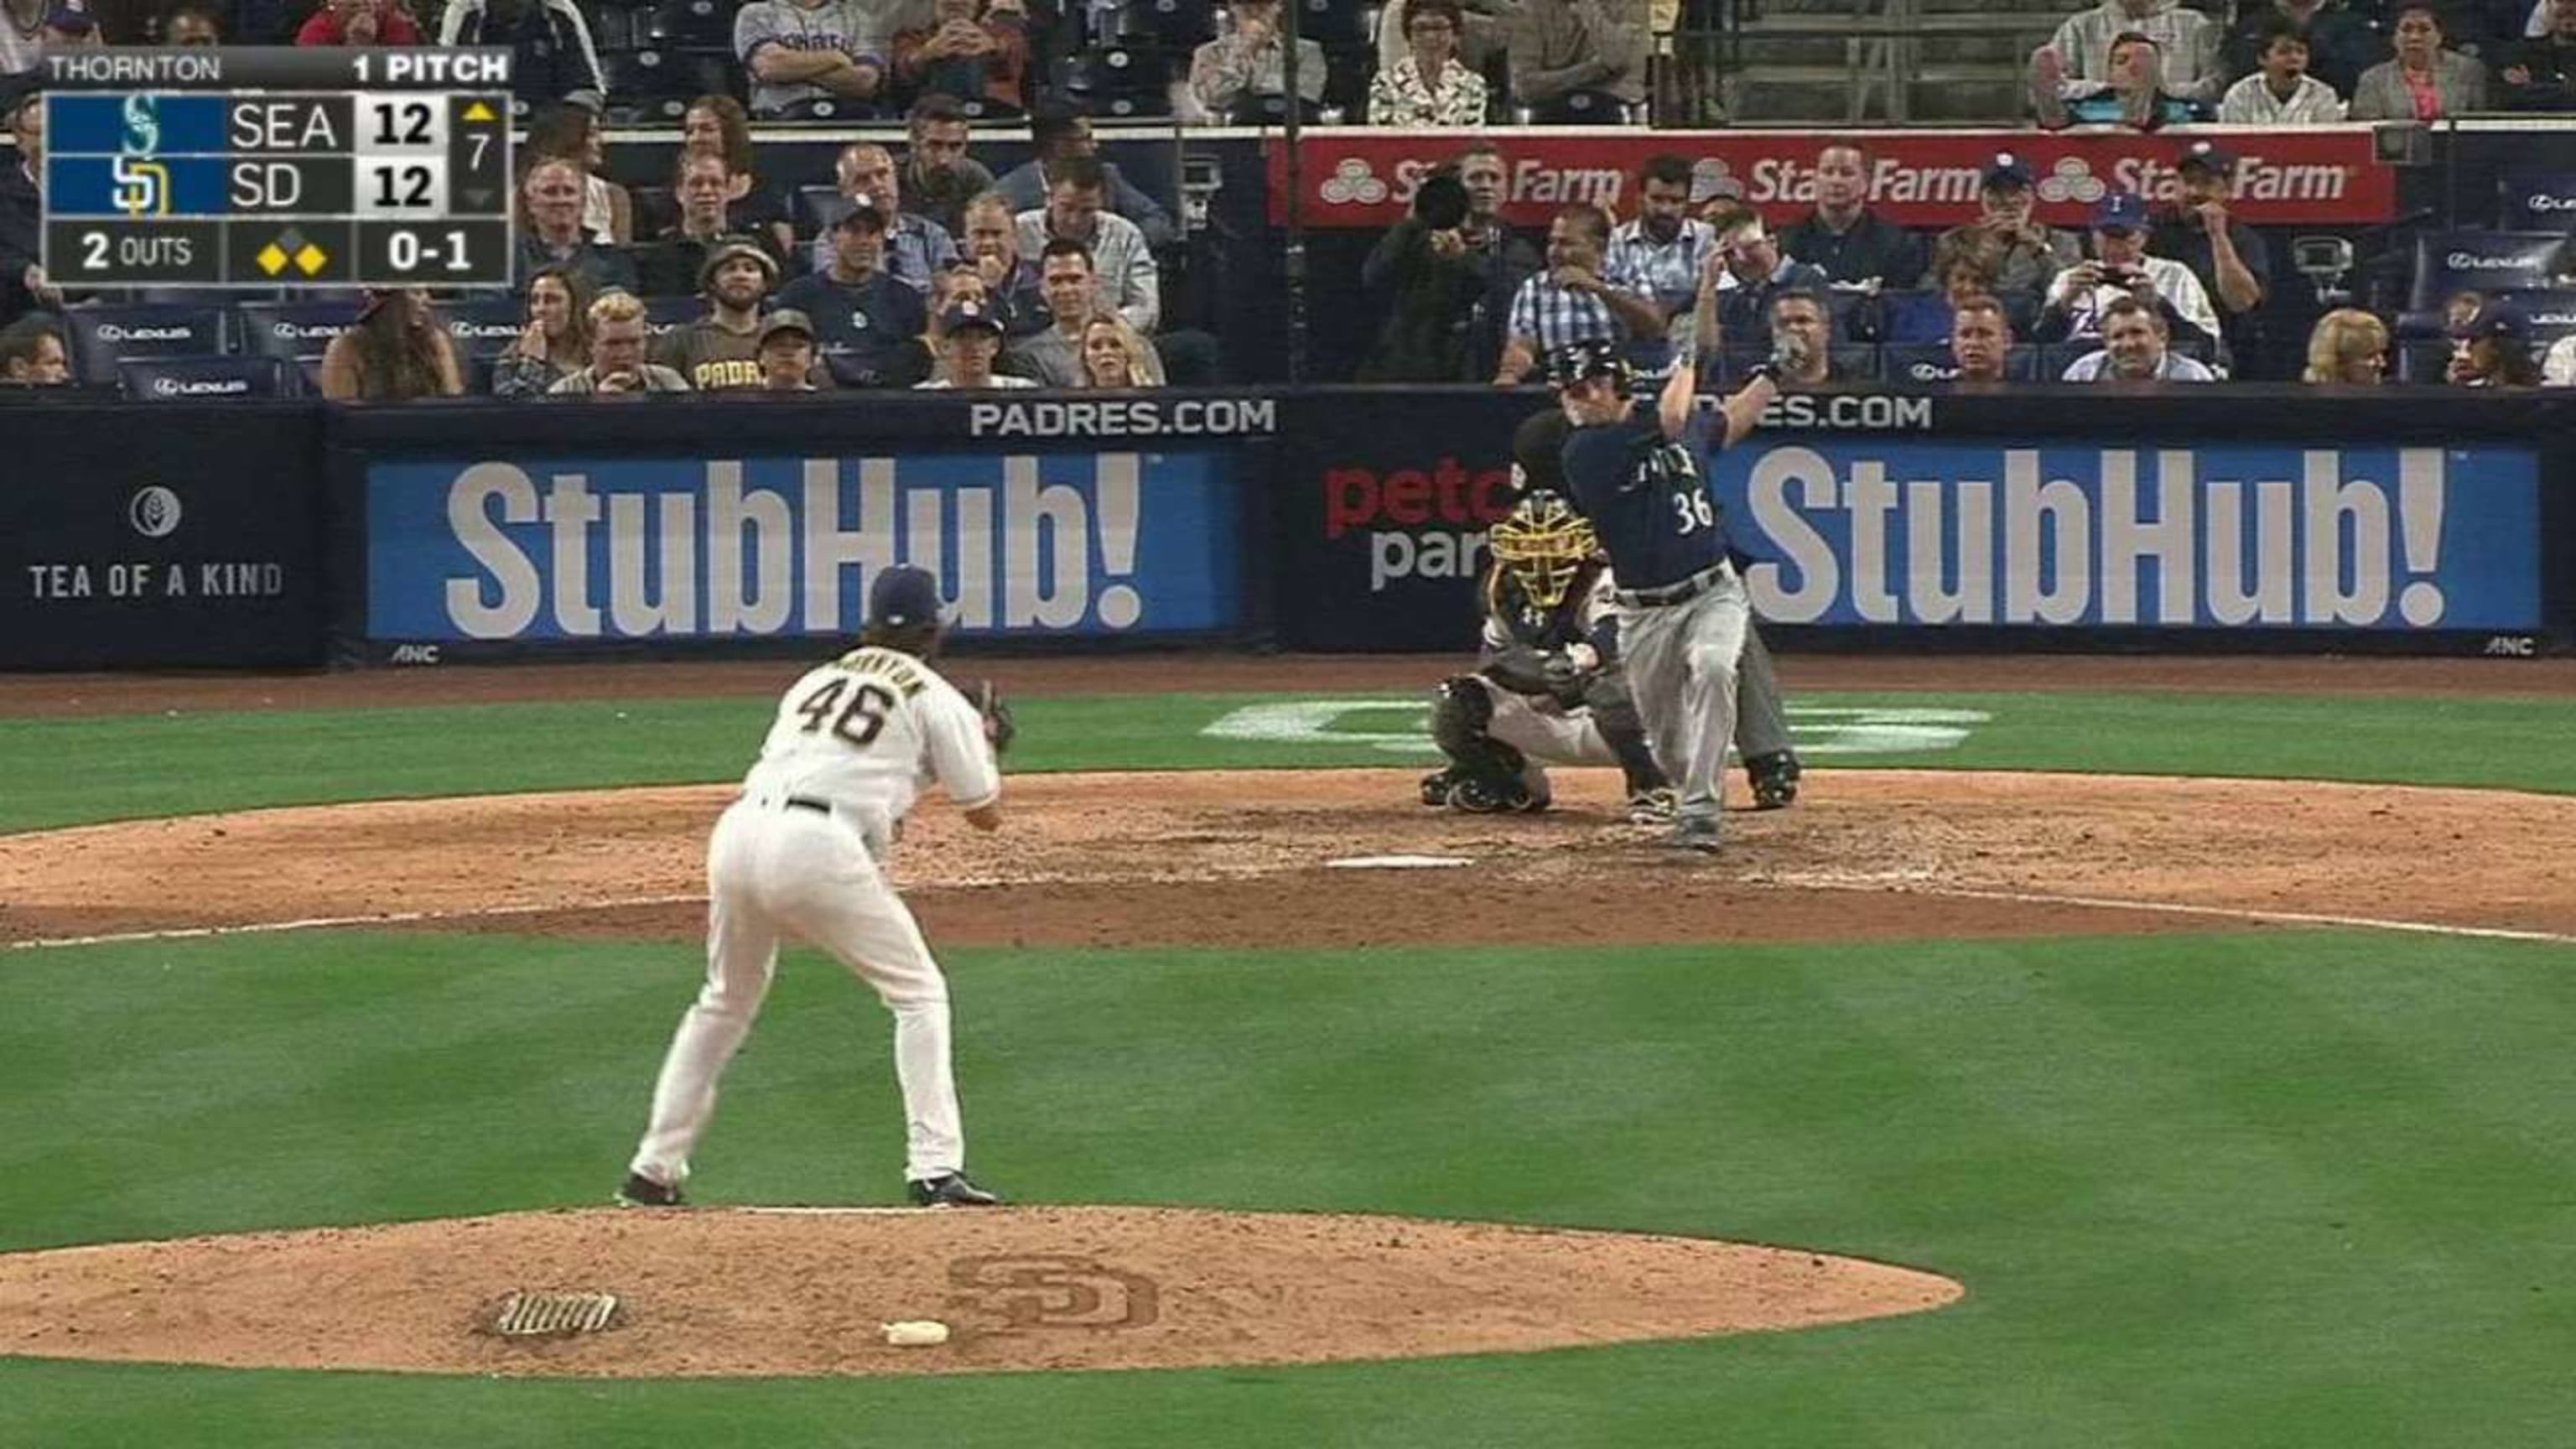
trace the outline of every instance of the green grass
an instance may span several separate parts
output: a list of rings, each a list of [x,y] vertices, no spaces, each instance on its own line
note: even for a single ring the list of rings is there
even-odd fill
[[[0,831],[249,807],[360,799],[727,780],[740,775],[767,725],[771,706],[753,698],[596,701],[298,713],[219,713],[0,721]],[[1961,695],[1823,695],[1793,700],[1794,708],[1967,708],[1992,715],[1955,748],[1872,755],[1817,754],[1820,766],[1900,765],[2386,781],[2576,792],[2576,741],[2562,701],[2409,698],[1971,694]],[[1295,744],[1206,738],[1198,731],[1231,710],[1287,695],[1033,697],[1018,706],[1022,730],[1015,771],[1416,764],[1429,760],[1428,749],[1390,750],[1367,738]],[[1341,720],[1341,734],[1420,731],[1419,714],[1374,710]],[[1823,718],[1794,717],[1801,738],[1816,744]]]
[[[802,1444],[1368,1446],[1693,1444],[1835,1446],[2565,1444],[2576,1291],[2576,956],[2560,946],[2269,931],[2221,936],[1630,951],[954,953],[964,1081],[979,1173],[1032,1199],[1364,1210],[1669,1231],[1792,1243],[1925,1265],[1964,1280],[1972,1296],[1944,1313],[1814,1332],[1550,1354],[1317,1368],[893,1381],[499,1382],[0,1361],[0,1445]],[[592,1203],[617,1179],[664,1041],[697,976],[689,947],[504,938],[320,934],[21,953],[0,964],[0,1247]],[[890,1201],[900,1148],[880,1010],[834,966],[793,955],[698,1165],[705,1201]]]

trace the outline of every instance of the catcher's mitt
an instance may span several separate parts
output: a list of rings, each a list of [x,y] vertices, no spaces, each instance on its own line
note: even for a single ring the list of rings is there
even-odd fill
[[[986,737],[997,755],[1007,751],[1016,736],[1016,722],[1010,707],[999,696],[992,682],[988,679],[980,682],[976,699],[977,709],[983,720]]]

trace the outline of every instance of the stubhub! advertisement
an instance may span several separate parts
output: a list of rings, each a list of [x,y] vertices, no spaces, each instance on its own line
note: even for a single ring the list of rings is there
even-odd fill
[[[1735,544],[1758,559],[1746,576],[1756,614],[1765,621],[1802,624],[2112,625],[2400,630],[2532,630],[2542,625],[2538,457],[2527,448],[2142,447],[1915,444],[1871,441],[1739,446],[1713,459],[1713,484]]]
[[[900,562],[933,569],[964,633],[1183,634],[1229,629],[1244,618],[1237,567],[1243,526],[1239,461],[1219,451],[709,458],[480,460],[382,463],[368,468],[368,634],[376,640],[471,641],[669,639],[851,634],[861,626],[873,572]]]

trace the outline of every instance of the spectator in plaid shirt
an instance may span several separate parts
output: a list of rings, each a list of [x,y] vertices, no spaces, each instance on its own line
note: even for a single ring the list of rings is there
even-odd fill
[[[1689,217],[1690,162],[1677,154],[1665,153],[1649,157],[1639,169],[1639,216],[1613,230],[1607,263],[1609,273],[1643,278],[1645,295],[1666,322],[1695,306],[1700,271],[1716,245],[1715,230],[1709,223]],[[1631,346],[1631,359],[1642,373],[1659,376],[1673,365],[1675,351],[1669,336],[1640,337]]]
[[[1651,285],[1644,275],[1624,270],[1614,257],[1605,263],[1611,228],[1609,216],[1596,205],[1574,204],[1560,208],[1551,223],[1547,251],[1548,269],[1526,280],[1514,295],[1508,314],[1508,341],[1494,381],[1501,385],[1518,384],[1541,358],[1556,349],[1580,341],[1662,338],[1667,320],[1649,296]]]

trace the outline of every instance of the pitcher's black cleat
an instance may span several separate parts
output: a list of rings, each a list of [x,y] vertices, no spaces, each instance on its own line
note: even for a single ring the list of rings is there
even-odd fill
[[[916,1205],[924,1207],[960,1207],[1001,1205],[1002,1200],[999,1196],[976,1186],[963,1173],[951,1173],[933,1179],[908,1182],[909,1195]]]

